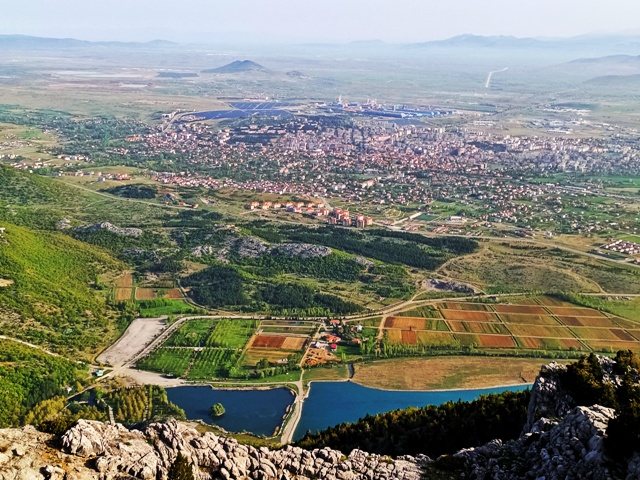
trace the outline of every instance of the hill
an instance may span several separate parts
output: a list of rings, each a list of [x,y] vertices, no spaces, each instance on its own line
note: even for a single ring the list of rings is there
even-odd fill
[[[28,341],[56,352],[89,359],[117,336],[117,314],[107,304],[106,296],[100,289],[98,278],[101,274],[119,271],[124,267],[104,251],[59,233],[38,231],[0,221],[0,228],[5,229],[0,235],[0,279],[4,280],[0,286],[0,334]]]
[[[208,73],[231,74],[235,73],[258,72],[267,72],[266,68],[259,64],[250,60],[244,60],[240,61],[235,61],[223,66],[213,69],[203,70],[202,73]]]

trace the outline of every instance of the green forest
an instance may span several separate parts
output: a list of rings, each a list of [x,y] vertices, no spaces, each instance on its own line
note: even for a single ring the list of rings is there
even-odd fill
[[[24,424],[27,417],[37,404],[50,398],[67,394],[66,387],[77,390],[78,383],[87,380],[88,370],[86,366],[61,357],[55,356],[11,340],[0,339],[0,409],[0,427],[18,426]]]

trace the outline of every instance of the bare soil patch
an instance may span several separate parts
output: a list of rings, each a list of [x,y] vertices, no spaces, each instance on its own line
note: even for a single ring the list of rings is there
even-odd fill
[[[478,335],[479,343],[479,347],[493,347],[508,348],[516,346],[514,341],[512,337],[507,335]]]
[[[416,345],[417,343],[417,333],[414,331],[406,330],[402,330],[402,342],[403,344]]]
[[[138,300],[152,300],[157,298],[157,292],[155,289],[149,288],[136,288],[135,295],[135,299]]]
[[[388,328],[413,329],[424,330],[426,327],[426,321],[424,318],[406,317],[395,317],[387,317],[385,321],[385,327]]]
[[[281,347],[282,349],[287,350],[300,350],[303,348],[307,338],[303,337],[286,337]]]
[[[182,299],[183,295],[180,289],[169,289],[163,298],[172,299]]]
[[[131,300],[133,289],[131,288],[116,288],[115,291],[115,298],[116,302],[123,302]]]
[[[254,339],[251,345],[251,348],[281,348],[285,341],[287,337],[283,336],[267,335],[257,335]]]

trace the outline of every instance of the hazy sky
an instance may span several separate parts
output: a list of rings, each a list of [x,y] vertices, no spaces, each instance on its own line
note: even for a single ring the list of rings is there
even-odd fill
[[[570,36],[596,32],[640,31],[640,0],[5,0],[0,13],[0,34],[22,34],[57,37],[71,37],[90,40],[115,40],[140,41],[163,39],[181,42],[197,42],[216,41],[227,35],[234,39],[246,33],[258,38],[279,41],[330,41],[337,42],[379,39],[391,42],[411,42],[445,38],[464,33],[488,35],[543,36]]]

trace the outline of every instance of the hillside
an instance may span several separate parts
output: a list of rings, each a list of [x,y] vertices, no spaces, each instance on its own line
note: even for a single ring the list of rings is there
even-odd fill
[[[2,392],[2,402],[0,402],[0,427],[17,426],[24,424],[27,416],[39,402],[55,396],[67,394],[66,385],[77,389],[78,382],[84,380],[88,373],[86,366],[77,363],[42,351],[11,340],[0,339],[0,392]]]
[[[236,73],[257,72],[265,72],[268,70],[266,68],[259,64],[250,60],[243,60],[241,61],[235,61],[223,66],[213,69],[203,70],[202,73],[207,73],[230,74]]]
[[[123,266],[102,250],[58,233],[37,231],[0,221],[0,227],[5,229],[0,239],[0,333],[45,346],[54,351],[89,358],[115,338],[117,329],[115,313],[107,305],[105,296],[99,289],[98,277],[101,273],[119,271]]]

